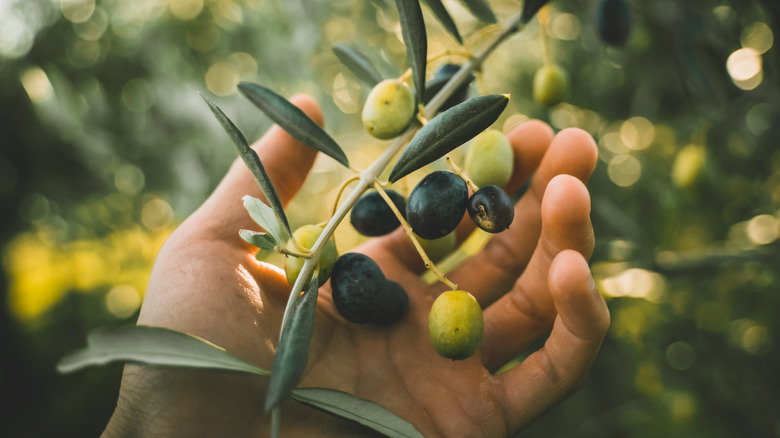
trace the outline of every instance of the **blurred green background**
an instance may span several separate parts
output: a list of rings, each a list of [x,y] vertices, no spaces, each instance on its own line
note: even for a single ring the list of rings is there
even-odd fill
[[[94,328],[134,323],[155,254],[171,230],[204,200],[235,158],[233,147],[198,95],[201,91],[220,105],[250,139],[258,138],[271,122],[235,92],[239,80],[257,81],[288,97],[301,91],[313,95],[323,107],[328,128],[358,168],[367,165],[383,146],[363,133],[358,116],[366,91],[329,50],[335,42],[349,42],[364,51],[384,74],[396,76],[407,67],[397,19],[391,1],[223,0],[0,0],[0,224],[0,356],[0,418],[4,437],[98,436],[113,411],[121,372],[119,364],[61,376],[54,366],[63,355],[84,345],[86,334]],[[505,129],[529,117],[544,119],[556,129],[577,126],[590,132],[599,144],[600,161],[590,182],[597,245],[591,266],[612,313],[612,325],[600,355],[582,389],[533,424],[523,437],[780,437],[780,319],[780,253],[780,93],[777,49],[773,47],[780,11],[777,1],[631,0],[631,36],[623,47],[609,47],[600,41],[593,23],[598,1],[553,0],[548,16],[553,59],[569,72],[570,90],[565,102],[547,111],[531,100],[532,77],[543,61],[537,20],[490,56],[472,93],[512,93],[511,105],[500,121]],[[310,201],[333,197],[343,175],[330,159],[320,160],[288,214],[295,225],[326,217],[329,206]],[[445,2],[468,41],[479,44],[481,26],[456,0]],[[429,54],[457,47],[424,7],[430,35]],[[490,0],[499,18],[506,18],[520,10],[522,1]],[[339,227],[339,247],[343,250],[360,240],[347,227]]]

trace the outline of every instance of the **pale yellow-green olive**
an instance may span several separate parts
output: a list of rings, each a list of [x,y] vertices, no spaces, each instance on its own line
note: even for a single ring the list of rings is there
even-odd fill
[[[454,231],[440,238],[430,240],[416,236],[427,256],[434,262],[439,261],[452,252],[456,245],[456,241],[457,237]]]
[[[450,359],[457,360],[466,359],[474,354],[480,346],[484,331],[484,324],[482,311],[474,296],[464,290],[452,290],[443,293],[435,300],[430,311],[428,320],[429,336],[435,350],[440,356]]]
[[[371,91],[367,97],[362,112],[363,125],[370,134],[379,139],[389,139],[400,135],[409,124],[415,114],[415,97],[406,83],[396,79],[388,79],[377,84]]]
[[[488,129],[479,134],[471,141],[466,153],[464,164],[466,175],[479,187],[490,185],[501,187],[507,184],[512,175],[514,167],[514,156],[512,147],[507,137],[500,131],[496,129]]]
[[[568,82],[565,71],[559,65],[553,64],[549,64],[541,67],[535,74],[533,84],[533,97],[535,102],[544,107],[549,108],[563,101],[565,95],[568,87]]]
[[[324,228],[311,224],[302,226],[293,232],[294,242],[291,238],[287,246],[296,251],[309,250],[312,248],[322,232]],[[321,254],[315,270],[318,279],[318,283],[321,287],[329,278],[334,264],[338,256],[335,244],[332,238],[326,242]],[[306,259],[301,257],[286,255],[284,261],[284,266],[287,280],[290,285],[294,284],[300,273]]]

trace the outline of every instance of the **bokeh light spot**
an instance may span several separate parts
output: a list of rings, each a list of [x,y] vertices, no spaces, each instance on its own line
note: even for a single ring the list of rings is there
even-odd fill
[[[743,30],[741,37],[741,43],[743,47],[752,49],[761,54],[766,53],[773,45],[773,33],[770,27],[766,23],[760,22],[755,22]]]
[[[154,197],[144,203],[141,212],[141,220],[145,227],[151,230],[159,230],[164,228],[172,222],[173,218],[173,211],[170,205],[164,200],[158,197]]]
[[[618,154],[609,161],[607,172],[610,179],[613,183],[621,187],[629,187],[636,183],[641,176],[642,169],[640,161],[634,156],[627,154]]]
[[[44,101],[52,95],[52,86],[44,70],[37,66],[26,69],[21,76],[21,81],[24,88],[32,102],[37,103]]]
[[[114,176],[114,183],[117,190],[121,193],[132,195],[136,195],[143,189],[145,182],[145,176],[142,169],[132,164],[125,164],[116,169]]]
[[[105,297],[105,305],[108,311],[114,316],[118,318],[123,319],[133,316],[140,306],[142,301],[141,294],[133,287],[129,285],[117,285],[108,292]]]
[[[579,19],[574,14],[566,13],[555,13],[552,17],[549,23],[549,32],[552,37],[562,40],[571,41],[577,39],[580,34],[581,28]]]
[[[65,18],[74,23],[83,23],[90,19],[95,9],[95,0],[61,0],[60,2],[63,15]]]
[[[778,221],[774,216],[767,214],[763,214],[754,217],[748,221],[747,228],[747,235],[752,242],[759,245],[764,245],[774,242],[778,237]]]
[[[147,80],[140,78],[134,78],[127,82],[123,88],[121,94],[122,103],[131,111],[140,113],[149,110],[156,102],[156,94]]]
[[[168,7],[173,15],[177,18],[184,21],[192,20],[200,14],[204,6],[203,0],[168,0]]]
[[[734,52],[728,57],[726,65],[733,82],[741,89],[748,90],[755,88],[761,83],[763,77],[762,70],[762,60],[761,56],[755,49],[749,48],[742,48]]]
[[[230,64],[226,62],[216,62],[209,67],[205,76],[205,82],[208,89],[213,93],[218,96],[224,97],[234,93],[240,80],[239,72]]]
[[[690,343],[683,341],[678,341],[669,345],[666,351],[666,357],[667,361],[671,367],[677,370],[685,370],[694,365],[696,354],[695,349]]]

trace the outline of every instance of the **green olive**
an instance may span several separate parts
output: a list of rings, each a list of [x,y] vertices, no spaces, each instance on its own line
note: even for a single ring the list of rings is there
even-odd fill
[[[484,331],[484,322],[481,308],[474,296],[464,290],[452,290],[443,293],[435,300],[430,311],[428,323],[430,339],[436,352],[443,357],[455,360],[465,359],[473,355],[480,346]]]
[[[363,125],[370,134],[379,139],[389,139],[400,135],[409,124],[415,114],[415,97],[406,83],[396,79],[388,79],[377,84],[368,95],[362,111],[362,117]]]
[[[427,255],[433,262],[437,262],[449,254],[455,248],[457,241],[457,237],[454,231],[442,237],[435,239],[424,239],[418,236],[416,236],[419,242]]]
[[[533,97],[535,102],[544,107],[549,108],[563,101],[565,95],[568,87],[568,82],[564,70],[559,66],[555,64],[543,65],[535,74],[533,84]]]
[[[301,246],[306,250],[310,250],[318,239],[324,228],[312,224],[302,226],[293,232],[294,239],[287,243],[289,247],[301,251]],[[319,285],[322,286],[328,279],[330,275],[334,264],[338,256],[334,241],[331,238],[325,245],[321,253],[315,272],[317,275]],[[285,255],[284,266],[289,285],[293,285],[297,279],[303,266],[305,259],[300,257]]]
[[[489,129],[479,134],[470,142],[464,162],[464,169],[468,177],[479,187],[490,185],[502,187],[508,183],[513,173],[514,163],[513,149],[508,139],[501,131],[494,129]]]

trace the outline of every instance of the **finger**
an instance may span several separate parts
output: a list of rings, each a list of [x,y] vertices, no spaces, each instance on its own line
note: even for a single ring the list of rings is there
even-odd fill
[[[534,340],[549,329],[555,317],[555,308],[548,287],[548,273],[554,258],[563,250],[572,249],[589,258],[595,241],[589,216],[590,210],[590,199],[587,190],[581,181],[569,175],[558,175],[550,181],[541,204],[542,228],[541,237],[527,268],[516,282],[512,290],[485,309],[485,335],[483,356],[488,368],[497,369],[525,348]]]
[[[553,137],[552,129],[546,124],[537,120],[530,120],[514,128],[507,134],[514,151],[514,169],[512,177],[505,188],[508,193],[515,193],[537,168]],[[390,252],[396,260],[400,260],[405,268],[418,274],[425,270],[425,265],[404,231],[399,229],[389,235],[370,240],[362,250],[369,251],[374,251],[373,247],[381,247],[379,251]],[[462,242],[474,228],[473,222],[466,216],[456,231],[458,243]]]
[[[556,135],[543,157],[529,189],[515,206],[515,217],[509,229],[492,237],[483,250],[453,271],[450,277],[462,289],[470,291],[484,307],[509,290],[528,264],[539,239],[542,227],[542,200],[550,180],[557,175],[564,174],[572,175],[582,181],[586,181],[594,169],[597,159],[597,148],[592,138],[584,131],[577,129],[566,129]]]
[[[252,174],[242,160],[238,159],[233,164],[226,175],[213,193],[189,221],[198,223],[195,228],[208,234],[211,239],[220,239],[235,243],[242,243],[237,233],[241,229],[259,230],[259,226],[253,222],[243,206],[242,198],[246,195],[265,199]],[[283,205],[286,205],[301,187],[316,157],[316,151],[295,139],[275,124],[265,135],[251,146],[257,153]],[[322,126],[323,120],[322,114],[316,102],[310,96],[298,95],[291,98],[291,102],[303,110],[308,116]]]
[[[597,292],[585,258],[576,251],[568,250],[558,254],[550,268],[548,279],[550,292],[558,312],[552,331],[543,348],[535,352],[519,365],[498,377],[503,392],[504,410],[510,430],[518,430],[532,421],[548,408],[574,391],[583,381],[597,354],[610,323],[610,315],[604,299]]]

